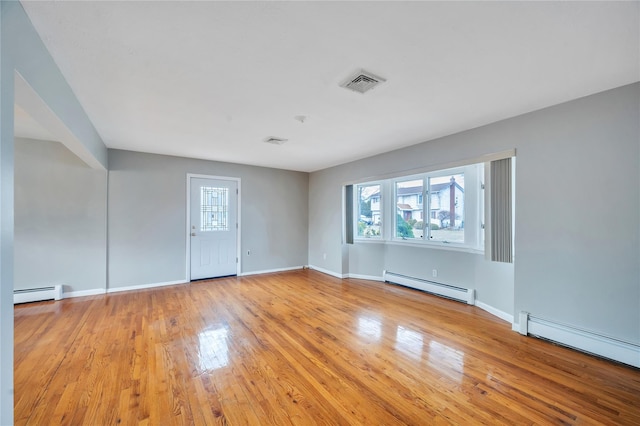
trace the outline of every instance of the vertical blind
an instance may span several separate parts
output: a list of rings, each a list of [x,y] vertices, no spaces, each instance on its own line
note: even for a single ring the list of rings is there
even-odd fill
[[[345,188],[345,226],[345,243],[350,244],[354,244],[354,240],[353,211],[353,185],[346,185]]]
[[[506,158],[501,160],[491,161],[491,261],[513,263],[512,237],[512,183],[511,179],[512,173],[511,158]]]

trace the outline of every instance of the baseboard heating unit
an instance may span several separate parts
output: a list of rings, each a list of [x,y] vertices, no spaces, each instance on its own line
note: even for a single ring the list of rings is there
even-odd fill
[[[640,368],[640,345],[627,342],[574,327],[569,325],[557,323],[536,317],[526,312],[521,312],[519,318],[519,334],[529,335],[547,340],[578,350]]]
[[[56,285],[54,286],[28,289],[14,290],[14,304],[25,303],[48,300],[62,300],[62,285]]]
[[[410,287],[433,294],[455,300],[472,305],[475,303],[475,293],[473,289],[463,288],[439,283],[399,274],[385,270],[383,273],[383,281]]]

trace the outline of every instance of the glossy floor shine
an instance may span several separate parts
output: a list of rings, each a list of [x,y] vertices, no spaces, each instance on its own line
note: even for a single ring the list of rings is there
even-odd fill
[[[68,424],[72,425],[151,424],[309,425],[442,424],[640,424],[640,371],[516,334],[506,323],[477,308],[393,285],[355,280],[340,280],[312,271],[297,271],[288,273],[207,281],[155,289],[17,306],[15,310],[15,424]]]

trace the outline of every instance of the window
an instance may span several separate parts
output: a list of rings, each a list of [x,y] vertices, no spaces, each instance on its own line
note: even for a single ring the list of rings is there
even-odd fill
[[[428,185],[429,199],[432,201],[429,207],[432,219],[427,229],[428,238],[432,241],[448,242],[453,243],[465,243],[464,232],[464,203],[465,195],[464,191],[465,185],[464,173],[456,173],[428,178]]]
[[[484,197],[483,192],[484,162],[473,165],[403,177],[390,180],[366,183],[356,185],[356,203],[358,207],[354,223],[358,224],[357,238],[377,237],[378,239],[402,242],[422,243],[426,245],[468,248],[483,250],[484,233],[483,228]],[[384,219],[385,213],[389,219]]]
[[[228,230],[228,209],[229,199],[228,194],[229,188],[201,187],[201,227],[200,231],[224,231]]]
[[[397,181],[395,185],[396,211],[396,226],[395,237],[403,239],[422,239],[423,235],[424,225],[422,220],[423,214],[422,195],[424,191],[424,179],[415,179],[406,181]]]
[[[395,237],[405,240],[411,239],[436,241],[454,243],[464,243],[464,173],[449,173],[435,176],[426,175],[418,179],[395,181],[395,191],[397,215]],[[425,191],[428,195],[429,205],[423,205],[422,201]],[[422,217],[430,217],[429,223],[425,223]]]
[[[356,185],[356,201],[357,207],[356,212],[357,236],[367,238],[375,237],[379,238],[381,236],[382,218],[381,202],[382,200],[381,184],[364,184],[362,185]]]

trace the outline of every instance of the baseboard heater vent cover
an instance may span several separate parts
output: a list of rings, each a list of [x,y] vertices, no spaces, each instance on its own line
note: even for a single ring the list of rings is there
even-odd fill
[[[14,290],[14,304],[25,303],[48,300],[62,300],[62,285],[56,285],[54,286],[28,289]]]
[[[383,281],[410,287],[447,298],[459,301],[472,305],[475,303],[475,294],[473,289],[463,288],[439,283],[399,274],[393,272],[383,271]]]
[[[536,317],[526,312],[521,312],[519,332],[524,335],[528,335],[557,343],[570,348],[640,368],[640,345],[635,344],[595,333],[572,326],[551,321]]]

